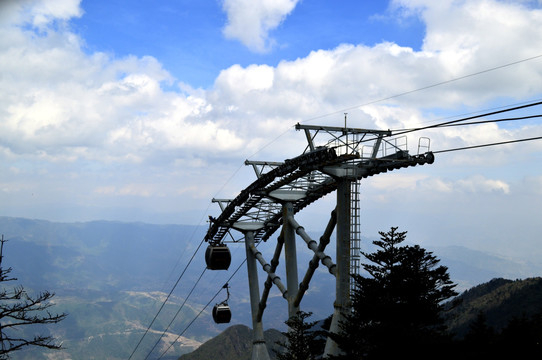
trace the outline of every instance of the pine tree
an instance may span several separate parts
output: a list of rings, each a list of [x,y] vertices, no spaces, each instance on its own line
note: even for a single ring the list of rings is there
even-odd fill
[[[488,325],[486,316],[481,310],[469,325],[469,329],[463,340],[457,342],[462,351],[461,357],[467,359],[485,357],[490,357],[495,358],[495,356],[499,354],[495,347],[496,337],[497,335],[492,327]]]
[[[29,295],[22,286],[17,286],[11,289],[4,288],[0,289],[0,359],[9,359],[10,355],[14,352],[30,346],[36,346],[49,349],[62,349],[61,345],[56,343],[54,338],[50,336],[37,335],[32,338],[26,338],[20,334],[22,329],[35,324],[53,324],[61,321],[68,315],[64,314],[51,314],[48,309],[52,306],[51,300],[55,295],[47,290],[33,297]],[[9,276],[13,268],[4,268],[2,264],[3,260],[3,250],[4,244],[6,241],[2,235],[0,242],[0,283],[8,282],[18,280]]]
[[[346,315],[346,319],[341,325],[341,334],[331,335],[345,354],[334,358],[345,359],[378,359],[409,355],[422,359],[425,353],[430,353],[432,348],[444,345],[448,339],[441,315],[443,301],[457,294],[445,266],[439,266],[439,261],[433,254],[418,246],[404,246],[400,244],[406,239],[406,232],[399,232],[393,226],[388,233],[380,232],[381,240],[372,242],[378,247],[374,253],[361,253],[369,262],[361,266],[370,276],[354,275],[356,287],[352,295],[352,312]]]
[[[289,329],[288,332],[283,332],[287,339],[287,342],[278,341],[277,344],[283,347],[285,351],[281,352],[276,352],[276,359],[281,360],[314,360],[316,356],[322,353],[324,344],[322,340],[319,339],[319,332],[311,330],[317,322],[306,322],[306,319],[313,314],[300,311],[294,316],[293,316],[285,322]]]

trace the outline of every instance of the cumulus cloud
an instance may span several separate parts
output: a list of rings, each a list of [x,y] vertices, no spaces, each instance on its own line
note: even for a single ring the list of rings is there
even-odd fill
[[[240,159],[264,149],[258,156],[263,160],[280,160],[297,155],[305,147],[302,134],[288,131],[296,122],[312,119],[333,125],[342,123],[343,109],[349,109],[349,126],[367,128],[409,128],[427,124],[447,114],[446,109],[478,107],[490,100],[524,98],[539,95],[542,89],[542,74],[539,70],[540,60],[527,61],[514,67],[512,71],[496,71],[416,92],[411,91],[471,73],[537,55],[536,49],[542,49],[542,34],[531,29],[542,28],[542,12],[520,3],[489,0],[460,1],[396,0],[395,6],[404,10],[401,16],[419,16],[427,26],[423,47],[419,51],[390,41],[370,46],[362,44],[343,44],[331,49],[314,51],[294,61],[282,61],[275,66],[253,64],[247,66],[233,65],[221,71],[211,88],[195,90],[183,85],[175,91],[176,81],[156,58],[129,56],[120,58],[99,52],[88,54],[83,51],[84,40],[64,26],[54,24],[83,14],[78,0],[48,1],[2,2],[0,14],[0,156],[10,164],[8,170],[14,181],[0,181],[6,192],[28,191],[29,177],[51,182],[72,178],[66,174],[78,174],[71,183],[73,191],[109,195],[137,195],[148,200],[158,193],[157,188],[140,185],[133,179],[153,174],[161,193],[188,194],[179,189],[219,189],[216,178],[224,179],[232,170],[223,160],[233,159],[237,165]],[[256,51],[266,51],[272,44],[269,34],[295,7],[298,1],[223,1],[229,20],[224,32],[227,36],[238,39]],[[505,128],[495,124],[430,132],[432,150],[512,139],[539,132],[542,126],[536,124]],[[398,186],[405,191],[417,191],[426,186],[442,193],[491,191],[506,194],[512,193],[509,179],[486,175],[464,179],[434,180],[424,166],[419,174],[382,187]],[[480,152],[463,158],[459,154],[444,163],[483,166],[492,165],[485,153]],[[518,157],[503,150],[494,162],[509,162]],[[202,180],[202,169],[219,174]],[[408,142],[411,151],[416,153],[416,137]],[[540,151],[540,145],[524,145],[530,151]],[[280,142],[266,148],[270,141],[280,137]],[[198,193],[198,198],[209,198],[208,193]],[[182,177],[184,185],[175,185]],[[409,93],[398,98],[391,95]]]
[[[79,38],[68,31],[50,31],[38,38],[30,32],[17,28],[17,41],[6,47],[0,55],[0,65],[8,74],[0,79],[0,110],[3,120],[0,124],[2,144],[12,152],[22,154],[43,151],[53,154],[68,151],[77,156],[91,156],[95,154],[126,157],[127,153],[139,158],[141,151],[150,147],[161,150],[176,149],[205,149],[230,150],[240,147],[240,142],[232,132],[219,124],[203,117],[212,107],[202,96],[165,91],[163,86],[171,83],[171,76],[155,58],[149,56],[138,58],[133,56],[117,59],[101,53],[96,53],[89,56],[82,51]],[[94,148],[92,152],[74,152],[74,148]],[[13,28],[6,31],[14,33]]]
[[[501,192],[507,195],[510,191],[510,186],[506,182],[499,180],[487,179],[482,176],[474,176],[458,181],[457,185],[460,190],[470,192],[479,192],[477,191],[486,192],[492,192],[494,191]]]
[[[56,151],[63,146],[68,151],[82,147],[104,149],[109,155],[130,153],[136,158],[143,156],[141,150],[202,149],[209,151],[228,151],[244,149],[250,141],[254,150],[263,143],[258,134],[274,129],[276,135],[298,121],[418,88],[451,78],[474,68],[495,65],[496,54],[509,53],[527,56],[524,49],[538,46],[525,46],[524,29],[542,27],[542,18],[538,11],[513,3],[475,1],[466,3],[410,1],[404,0],[394,4],[419,12],[428,25],[424,48],[419,51],[388,42],[372,46],[345,44],[330,50],[315,50],[302,59],[281,62],[275,67],[266,65],[232,66],[222,71],[209,90],[176,92],[164,89],[174,81],[158,60],[150,56],[114,58],[102,53],[86,54],[81,49],[82,40],[67,29],[51,28],[39,37],[20,27],[7,26],[2,27],[4,51],[0,55],[0,63],[6,74],[0,80],[3,145],[14,153],[32,152],[37,150]],[[538,93],[541,75],[534,62],[522,65],[519,71],[510,71],[514,78],[513,87],[509,76],[492,76],[490,80],[479,78],[415,93],[362,107],[352,125],[362,127],[396,128],[417,126],[427,121],[430,115],[422,109],[482,103],[487,98],[527,96]],[[449,143],[473,144],[510,138],[514,136],[495,125],[488,125],[477,131],[449,129],[442,141]],[[65,0],[60,2],[26,1],[28,12],[49,19],[63,19],[81,15],[78,1]],[[262,13],[288,14],[295,6],[296,2],[250,2],[263,9]],[[449,41],[459,30],[476,40],[476,46]],[[510,39],[506,42],[485,42],[493,36],[490,29],[498,29]],[[451,61],[449,55],[467,48],[472,54],[460,61]],[[225,1],[224,6],[234,12],[245,8],[242,4]],[[528,41],[542,45],[542,37],[531,31]],[[494,16],[485,16],[488,6]],[[443,16],[457,11],[458,16]],[[510,46],[516,46],[519,52],[511,51]]]
[[[452,196],[460,194],[482,194],[487,193],[510,194],[511,190],[511,186],[506,181],[499,179],[489,179],[482,175],[473,175],[455,180],[451,179],[444,179],[438,176],[431,176],[422,173],[412,174],[401,173],[395,173],[373,179],[369,183],[370,188],[380,192],[386,190],[383,194],[379,196],[379,200],[385,200],[397,198],[397,193],[408,191],[412,192],[417,191],[424,193],[440,193],[446,196]]]
[[[78,17],[82,16],[83,12],[80,6],[81,0],[60,0],[56,1],[46,0],[3,0],[0,4],[0,23],[23,24],[29,24],[41,30],[46,30],[46,26],[54,22],[66,21],[74,17]]]
[[[278,27],[291,12],[292,12],[299,0],[224,0],[223,4],[223,8],[227,15],[228,20],[223,32],[226,37],[232,39],[237,39],[251,50],[257,52],[266,52],[272,47],[274,43],[273,39],[269,37],[269,32]]]

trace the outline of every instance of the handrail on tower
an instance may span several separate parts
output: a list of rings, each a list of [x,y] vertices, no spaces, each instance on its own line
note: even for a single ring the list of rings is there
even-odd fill
[[[252,359],[268,359],[263,332],[262,318],[271,287],[275,285],[287,301],[289,315],[295,314],[319,263],[328,267],[329,272],[336,276],[335,308],[331,328],[337,332],[343,313],[348,311],[353,286],[350,275],[359,271],[361,245],[359,183],[362,179],[395,170],[434,162],[434,155],[429,150],[429,138],[423,138],[418,141],[418,155],[409,155],[406,136],[392,138],[392,130],[372,130],[347,127],[345,118],[345,127],[304,125],[296,124],[296,130],[303,130],[307,140],[307,146],[301,155],[280,162],[246,160],[245,165],[252,166],[257,178],[233,199],[212,199],[220,205],[221,213],[216,217],[210,217],[209,227],[204,240],[209,244],[206,253],[207,266],[211,270],[226,270],[231,263],[231,254],[223,239],[233,230],[243,233],[247,259],[247,270],[249,277],[249,290],[254,333]],[[312,239],[294,218],[295,214],[319,199],[334,191],[337,191],[337,206],[319,243]],[[299,284],[297,271],[296,234],[300,236],[314,253],[303,279]],[[271,262],[267,262],[256,246],[262,241],[267,241],[278,229],[282,229]],[[337,258],[335,263],[324,252],[334,230],[337,238]],[[283,284],[276,272],[280,256],[284,249],[287,284]],[[257,265],[258,261],[267,275],[263,291],[260,297]],[[216,311],[222,310],[224,315],[222,322],[229,322],[231,314],[227,301],[216,305]],[[329,338],[325,351],[327,355],[336,354],[337,345]],[[427,149],[426,153],[419,153],[423,149]]]

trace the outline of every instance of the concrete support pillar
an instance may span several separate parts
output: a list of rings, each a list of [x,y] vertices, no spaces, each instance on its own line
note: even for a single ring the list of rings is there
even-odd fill
[[[259,283],[257,269],[257,260],[250,247],[254,244],[254,231],[245,231],[245,239],[247,263],[248,278],[252,316],[253,328],[253,333],[252,360],[270,360],[269,354],[266,345],[263,332],[263,325],[260,318],[258,321],[258,312],[260,300],[259,289]]]
[[[330,332],[339,334],[340,330],[339,324],[344,318],[344,314],[350,311],[350,256],[350,223],[351,219],[350,198],[351,187],[350,180],[343,178],[338,181],[337,198],[336,253],[337,260],[336,265],[336,299],[334,303],[334,312],[330,328]],[[340,350],[334,341],[328,337],[325,348],[324,357],[328,355],[338,355]]]
[[[297,262],[296,243],[296,235],[294,226],[289,222],[289,216],[293,217],[294,213],[293,207],[291,202],[285,202],[283,205],[283,234],[285,254],[285,261],[287,280],[287,290],[288,312],[289,318],[296,315],[300,307],[295,305],[295,299],[297,295],[299,287]]]

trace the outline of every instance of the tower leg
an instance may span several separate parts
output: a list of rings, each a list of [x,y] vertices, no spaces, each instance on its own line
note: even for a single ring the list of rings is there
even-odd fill
[[[298,278],[297,257],[296,248],[295,229],[289,221],[287,216],[293,216],[293,208],[292,203],[286,202],[283,206],[283,234],[285,253],[285,261],[287,280],[287,290],[288,312],[289,318],[295,316],[299,310],[299,306],[295,306],[295,299],[298,293],[299,285]]]
[[[251,307],[253,327],[253,333],[252,360],[270,360],[269,354],[266,345],[263,332],[263,325],[261,321],[258,321],[258,310],[260,301],[259,288],[259,284],[256,259],[250,248],[251,244],[254,244],[254,233],[248,230],[245,234],[245,239],[247,262],[248,279],[249,285]]]
[[[346,179],[340,179],[338,183],[337,194],[337,202],[336,255],[337,259],[336,278],[336,299],[334,303],[334,312],[330,328],[330,332],[335,333],[340,333],[340,328],[339,323],[344,320],[344,316],[350,309],[350,214],[350,193],[351,191],[350,180]],[[329,337],[326,343],[324,356],[340,354],[340,349],[336,343]]]

